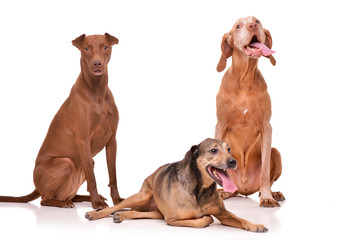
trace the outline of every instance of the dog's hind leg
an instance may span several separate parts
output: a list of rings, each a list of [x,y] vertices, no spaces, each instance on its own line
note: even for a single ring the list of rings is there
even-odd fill
[[[137,193],[124,200],[115,206],[106,208],[100,211],[91,211],[86,213],[85,217],[89,220],[95,220],[106,217],[119,210],[127,208],[138,210],[147,209],[151,204],[153,200],[152,190],[151,189],[147,182],[145,181],[139,193]]]
[[[210,216],[202,216],[204,217],[193,219],[167,219],[166,221],[169,225],[176,226],[181,226],[199,228],[203,228],[209,225],[214,221],[212,217]]]
[[[66,208],[70,207],[74,207],[71,198],[75,195],[77,191],[80,186],[75,186],[72,182],[72,177],[74,173],[74,165],[70,158],[54,158],[46,161],[36,166],[34,170],[34,181],[36,188],[41,196],[42,200],[40,205],[47,206],[52,206]]]
[[[142,212],[131,210],[129,211],[120,211],[115,213],[113,219],[115,223],[121,223],[123,220],[128,219],[162,219],[164,218],[160,211],[158,210],[147,212]]]

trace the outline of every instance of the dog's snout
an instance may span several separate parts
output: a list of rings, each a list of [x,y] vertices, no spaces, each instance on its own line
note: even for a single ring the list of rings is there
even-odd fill
[[[258,23],[257,25],[256,21],[254,21],[250,23],[247,25],[248,30],[254,31],[255,30],[258,28]]]
[[[94,59],[93,64],[95,67],[100,66],[102,65],[102,61],[100,60],[95,60]]]
[[[228,160],[227,161],[227,166],[228,168],[232,168],[232,169],[236,168],[237,164],[237,161],[235,159],[231,158]]]

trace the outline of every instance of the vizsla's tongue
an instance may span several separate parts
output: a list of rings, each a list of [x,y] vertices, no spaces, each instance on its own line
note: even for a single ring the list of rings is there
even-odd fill
[[[225,192],[227,192],[234,193],[237,189],[237,187],[232,181],[229,177],[229,176],[222,173],[220,172],[222,171],[217,171],[218,176],[221,178],[223,184],[223,188]]]
[[[249,44],[250,47],[254,47],[260,49],[261,47],[262,51],[262,55],[264,56],[268,56],[271,55],[275,53],[275,51],[274,51],[269,48],[264,44],[259,42],[257,42]]]

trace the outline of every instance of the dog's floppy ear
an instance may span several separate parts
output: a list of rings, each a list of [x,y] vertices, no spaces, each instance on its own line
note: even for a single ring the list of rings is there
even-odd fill
[[[113,46],[114,44],[118,44],[119,40],[115,37],[107,33],[103,34],[105,35],[106,39],[110,46]]]
[[[82,49],[82,44],[86,36],[87,35],[83,34],[81,35],[72,41],[72,44],[76,47],[81,51],[82,50],[81,47]]]
[[[231,32],[227,32],[229,33],[225,33],[222,39],[221,48],[222,53],[218,64],[217,67],[217,71],[219,72],[223,71],[226,67],[227,59],[231,56],[232,56],[233,49],[232,46],[232,39]]]
[[[264,29],[265,35],[266,36],[265,40],[265,44],[267,47],[271,49],[272,45],[272,38],[270,32],[266,29]],[[267,58],[269,58],[272,65],[274,66],[276,65],[276,61],[274,57],[271,55],[267,56]]]
[[[187,152],[185,156],[186,162],[191,163],[192,161],[197,159],[199,150],[199,146],[197,145],[193,145],[189,151]]]

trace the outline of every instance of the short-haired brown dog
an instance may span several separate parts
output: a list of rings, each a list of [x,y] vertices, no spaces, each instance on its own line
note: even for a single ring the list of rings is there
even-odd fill
[[[114,222],[120,222],[126,219],[138,219],[142,218],[163,219],[170,225],[177,226],[183,226],[199,228],[205,227],[213,222],[212,215],[214,216],[224,225],[235,227],[255,232],[265,232],[268,230],[264,226],[251,223],[238,217],[226,210],[223,202],[217,191],[216,183],[224,187],[226,191],[232,192],[236,190],[236,186],[232,182],[227,173],[228,169],[235,169],[237,165],[236,160],[232,158],[229,146],[224,142],[220,140],[210,139],[206,139],[198,145],[194,145],[186,154],[183,160],[175,163],[163,165],[152,174],[146,178],[139,192],[126,199],[117,205],[98,211],[86,212],[86,218],[90,220],[94,220],[106,217],[116,211],[128,208],[132,209],[129,211],[119,211],[114,214]]]
[[[232,65],[224,75],[220,89],[217,96],[217,123],[215,137],[226,142],[231,146],[233,155],[238,161],[238,169],[229,171],[229,175],[237,188],[236,193],[229,193],[225,190],[221,195],[224,199],[239,194],[248,196],[260,190],[260,207],[275,207],[280,206],[277,201],[281,201],[285,199],[281,192],[271,192],[271,185],[280,177],[282,170],[281,156],[277,148],[271,148],[272,136],[272,128],[270,124],[271,112],[271,102],[266,83],[261,73],[257,67],[258,59],[262,56],[268,57],[274,66],[276,62],[271,49],[272,45],[272,38],[269,31],[264,28],[256,17],[239,18],[228,33],[224,34],[221,45],[222,54],[217,67],[218,72],[224,71],[228,57],[232,57]]]
[[[118,112],[113,96],[108,86],[108,73],[107,66],[111,56],[112,46],[118,43],[118,38],[106,33],[102,35],[94,35],[88,36],[82,35],[71,42],[81,51],[81,71],[76,82],[72,88],[70,94],[53,119],[37,157],[33,174],[35,189],[31,194],[21,197],[0,196],[0,202],[29,202],[41,196],[41,205],[66,208],[74,206],[73,202],[80,201],[90,201],[95,209],[108,207],[103,197],[98,194],[94,172],[94,162],[93,157],[105,147],[110,183],[111,195],[114,205],[122,200],[118,194],[115,163],[116,157],[116,133],[119,119]],[[90,196],[80,196],[75,194],[86,179]]]

